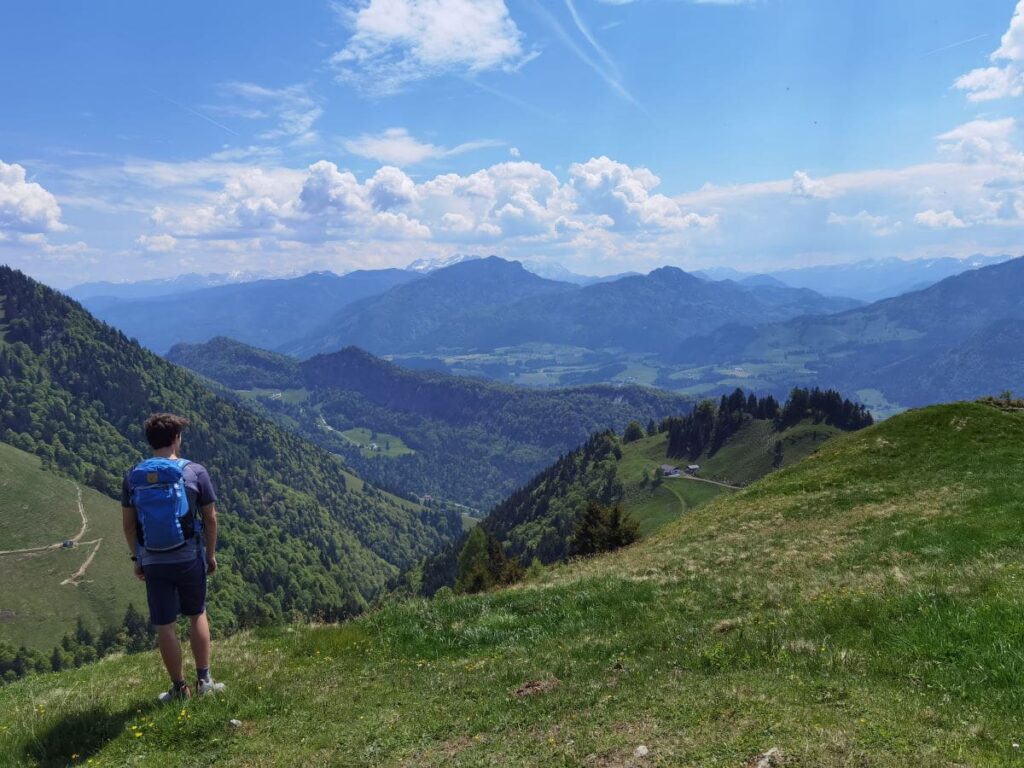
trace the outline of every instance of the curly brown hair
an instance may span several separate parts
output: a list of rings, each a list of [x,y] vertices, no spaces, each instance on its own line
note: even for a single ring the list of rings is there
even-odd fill
[[[190,422],[186,418],[170,413],[156,413],[147,418],[143,425],[147,441],[153,449],[160,449],[170,446]]]

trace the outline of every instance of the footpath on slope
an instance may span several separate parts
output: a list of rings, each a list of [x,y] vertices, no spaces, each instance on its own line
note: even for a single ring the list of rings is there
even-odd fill
[[[0,550],[0,555],[36,554],[62,549],[65,541],[70,541],[77,545],[95,545],[86,559],[76,572],[60,583],[66,585],[78,586],[94,559],[103,541],[102,537],[87,541],[82,541],[88,526],[88,518],[86,514],[82,498],[81,486],[75,485],[77,496],[76,502],[81,519],[81,526],[78,532],[69,539],[65,539],[43,546],[10,550]]]

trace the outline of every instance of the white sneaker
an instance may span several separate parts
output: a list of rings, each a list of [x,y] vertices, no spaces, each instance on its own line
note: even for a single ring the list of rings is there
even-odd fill
[[[197,680],[196,691],[199,696],[222,691],[227,687],[224,683],[216,682],[211,678]]]
[[[171,689],[158,695],[158,701],[162,703],[168,703],[174,701],[182,701],[190,699],[193,691],[186,685],[179,689],[172,684]]]

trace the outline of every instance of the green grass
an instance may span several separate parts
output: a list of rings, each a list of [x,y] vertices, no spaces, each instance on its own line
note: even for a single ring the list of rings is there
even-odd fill
[[[394,457],[414,453],[400,437],[385,433],[374,433],[371,429],[361,428],[354,428],[339,432],[343,437],[355,445],[360,447],[362,455],[369,457],[377,456]],[[373,450],[370,446],[375,443],[379,450]]]
[[[144,587],[132,577],[121,529],[121,517],[118,502],[82,486],[82,499],[88,522],[78,547],[31,553],[0,555],[0,641],[46,650],[58,643],[65,632],[72,631],[80,615],[94,631],[111,623],[120,623],[129,602],[145,607]],[[82,526],[75,482],[42,469],[39,458],[0,442],[0,550],[40,547],[74,537]],[[97,545],[96,555],[78,585],[61,583],[81,567]]]
[[[803,422],[781,432],[776,432],[769,421],[748,421],[714,456],[701,458],[696,461],[701,467],[699,476],[735,485],[746,485],[759,479],[773,470],[774,448],[775,441],[781,441],[783,446],[783,468],[799,462],[819,448],[823,443],[841,434],[841,430],[827,425]]]
[[[230,686],[225,695],[180,707],[154,708],[150,702],[163,683],[156,654],[108,660],[79,670],[33,678],[0,689],[0,763],[60,765],[92,759],[94,765],[185,765],[564,766],[587,765],[740,766],[774,746],[783,752],[788,767],[1020,765],[1022,757],[1012,746],[1024,733],[1024,415],[966,403],[907,412],[864,431],[832,439],[810,457],[735,494],[723,495],[618,553],[545,570],[521,587],[478,596],[394,602],[342,627],[303,626],[246,633],[215,645],[214,669]],[[553,681],[546,691],[521,698],[514,692],[528,681]],[[644,761],[631,756],[640,743],[651,751]]]
[[[667,448],[667,434],[661,433],[622,446],[622,457],[617,463],[616,472],[626,491],[624,506],[639,524],[641,536],[648,536],[666,524],[678,518],[687,511],[708,502],[727,490],[717,486],[684,479],[665,478],[655,487],[650,481],[656,468],[669,462],[665,455]]]

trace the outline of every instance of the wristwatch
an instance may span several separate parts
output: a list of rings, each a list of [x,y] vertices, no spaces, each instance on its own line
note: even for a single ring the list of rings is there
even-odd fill
[[[129,555],[131,561],[136,562],[137,562],[138,559],[137,556],[138,555],[132,554]]]

